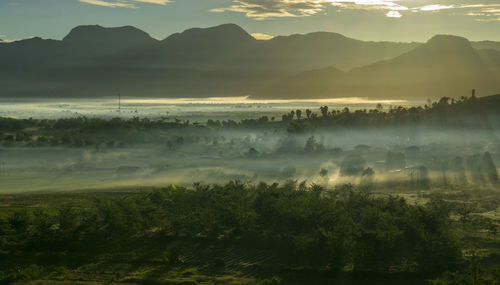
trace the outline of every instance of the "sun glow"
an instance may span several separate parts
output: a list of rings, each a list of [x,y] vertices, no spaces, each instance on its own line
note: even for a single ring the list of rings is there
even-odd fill
[[[122,103],[141,104],[277,104],[300,103],[314,103],[316,102],[321,103],[344,104],[375,104],[379,103],[386,104],[404,104],[409,102],[406,100],[378,100],[365,98],[355,97],[320,99],[274,99],[260,100],[252,99],[247,96],[242,96],[238,97],[219,97],[197,98],[165,98],[159,99],[155,98],[145,99],[122,99]]]

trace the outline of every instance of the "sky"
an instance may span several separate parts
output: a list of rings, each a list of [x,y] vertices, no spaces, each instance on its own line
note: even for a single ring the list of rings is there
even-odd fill
[[[424,42],[436,34],[452,34],[466,37],[471,40],[491,40],[500,41],[500,0],[354,0],[0,0],[0,39],[9,41],[37,36],[44,38],[61,39],[74,27],[79,25],[96,24],[108,27],[131,25],[141,29],[158,39],[163,39],[169,35],[193,27],[208,27],[226,23],[235,23],[262,40],[273,36],[320,31],[337,32],[353,38],[378,41],[382,40],[407,42],[414,41]]]

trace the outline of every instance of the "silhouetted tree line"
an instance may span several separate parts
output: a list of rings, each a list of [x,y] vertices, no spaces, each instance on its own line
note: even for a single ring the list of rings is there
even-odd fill
[[[256,119],[244,119],[240,121],[230,120],[208,120],[206,125],[211,128],[229,128],[248,127],[253,128],[270,127],[284,127],[290,132],[301,132],[315,127],[336,126],[377,126],[406,125],[424,123],[432,123],[433,125],[464,128],[492,128],[487,118],[488,114],[496,114],[500,106],[500,96],[494,96],[479,98],[474,96],[468,97],[462,97],[458,99],[444,97],[434,102],[429,102],[423,106],[404,107],[390,105],[385,111],[383,105],[379,104],[373,109],[364,109],[352,111],[347,107],[340,110],[330,110],[328,106],[320,106],[318,112],[308,109],[304,109],[305,119],[302,115],[304,110],[297,109],[282,115],[281,121],[275,121],[274,117],[270,119],[266,116]]]
[[[453,127],[462,128],[482,128],[491,129],[491,123],[487,116],[491,114],[496,115],[500,106],[500,97],[498,96],[479,98],[473,96],[457,99],[452,99],[448,97],[444,97],[434,102],[430,102],[423,106],[410,107],[396,106],[390,106],[386,111],[380,103],[373,109],[368,110],[364,109],[352,111],[347,107],[340,110],[330,110],[328,106],[320,106],[318,115],[311,109],[305,109],[306,118],[302,119],[297,116],[294,120],[294,115],[302,112],[301,110],[291,111],[290,113],[283,115],[282,122],[288,123],[287,131],[292,132],[301,132],[315,127],[342,126],[346,127],[355,126],[393,126],[408,125],[424,123],[431,123],[435,126]]]

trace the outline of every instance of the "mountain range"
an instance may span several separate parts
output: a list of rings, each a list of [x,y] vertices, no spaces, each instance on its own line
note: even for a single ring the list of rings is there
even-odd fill
[[[421,98],[437,98],[441,96],[458,97],[470,95],[471,89],[477,89],[484,95],[495,94],[500,91],[500,52],[496,50],[476,50],[468,40],[460,37],[445,35],[438,35],[431,38],[428,42],[392,59],[378,62],[343,72],[333,67],[299,73],[272,83],[256,93],[261,98],[273,97],[286,98],[302,98],[302,94],[313,93],[315,98],[342,97],[350,96],[384,98]]]
[[[491,41],[471,42],[464,38],[445,35],[437,35],[425,43],[370,42],[352,39],[336,33],[318,32],[300,35],[279,36],[269,40],[257,40],[240,27],[233,24],[226,24],[214,27],[189,29],[160,40],[154,39],[145,32],[130,26],[111,28],[96,26],[79,26],[73,29],[61,40],[34,38],[12,42],[0,42],[0,97],[93,97],[122,95],[137,97],[194,97],[239,96],[249,95],[254,98],[330,98],[334,97],[413,98],[434,98],[444,96],[456,97],[470,94],[470,90],[474,88],[484,95],[500,92],[500,43]]]

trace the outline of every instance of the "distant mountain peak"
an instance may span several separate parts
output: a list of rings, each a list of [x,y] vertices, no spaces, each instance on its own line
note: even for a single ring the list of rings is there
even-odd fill
[[[185,42],[207,41],[220,42],[242,42],[257,41],[251,35],[238,25],[229,23],[207,28],[193,28],[185,30],[181,33],[177,33],[170,36],[163,41],[169,43],[180,41]]]
[[[214,35],[221,33],[219,34],[224,34],[227,36],[237,36],[242,38],[251,39],[252,39],[251,35],[244,30],[243,28],[238,25],[230,23],[226,24],[222,24],[220,25],[207,28],[195,28],[189,29],[183,32],[184,33],[200,33],[200,32],[213,34]]]
[[[468,39],[462,37],[450,35],[436,35],[430,39],[425,45],[428,47],[440,49],[450,49],[454,50],[461,49],[473,49],[471,44]]]
[[[297,34],[292,36],[296,36],[313,37],[321,37],[336,38],[340,38],[342,39],[347,38],[347,37],[339,33],[322,31],[317,31],[319,32],[314,32],[303,34]]]
[[[232,23],[227,23],[215,26],[206,29],[218,30],[229,31],[231,30],[235,32],[241,33],[248,34],[242,27],[236,24]]]
[[[454,35],[442,34],[436,34],[438,35],[434,35],[431,39],[429,39],[427,43],[436,42],[450,41],[459,42],[470,42],[466,38]]]
[[[109,28],[96,25],[81,25],[83,26],[78,26],[72,29],[68,35],[62,40],[67,43],[77,43],[102,42],[113,42],[117,44],[134,42],[137,43],[150,42],[155,41],[150,35],[143,31],[132,26],[113,27]]]
[[[314,32],[303,34],[295,34],[288,36],[277,36],[272,39],[272,41],[309,41],[314,40],[312,41],[325,40],[348,40],[349,38],[339,33],[329,32],[319,31],[321,32]]]
[[[43,39],[40,37],[33,37],[29,38],[16,41],[14,42],[17,43],[22,43],[27,44],[25,43],[32,44],[38,44],[42,43],[42,44],[46,42],[58,42],[55,40],[47,39]]]

